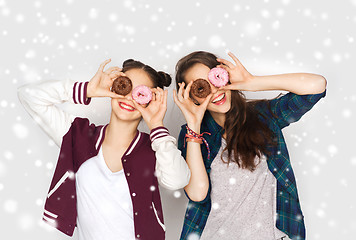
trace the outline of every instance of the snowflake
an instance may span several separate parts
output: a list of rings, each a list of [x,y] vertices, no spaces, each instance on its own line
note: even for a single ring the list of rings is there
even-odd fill
[[[12,128],[15,135],[17,137],[21,139],[23,139],[27,137],[28,135],[28,131],[27,127],[22,124],[18,123],[17,123],[15,124],[14,124]]]
[[[262,17],[267,18],[271,17],[270,16],[270,12],[269,11],[264,9],[264,10],[261,11],[261,13]]]
[[[323,54],[319,51],[317,51],[314,53],[314,57],[318,60],[322,60],[323,58]]]
[[[319,208],[319,209],[316,210],[316,215],[321,218],[324,218],[325,216],[325,211],[324,210]]]
[[[200,238],[200,236],[196,233],[192,232],[194,233],[190,233],[187,238],[187,240],[199,240]]]
[[[25,215],[23,215],[19,217],[18,222],[20,226],[20,228],[24,230],[28,230],[32,228],[33,228],[34,224],[34,220],[32,216],[27,214]]]
[[[216,210],[220,207],[219,204],[215,202],[215,203],[212,204],[212,208],[215,210]]]
[[[338,148],[334,145],[330,145],[328,148],[328,152],[329,152],[331,156],[333,156],[338,152]]]
[[[245,26],[244,28],[247,34],[252,35],[256,35],[258,34],[260,30],[262,25],[260,24],[262,23],[256,22],[248,22]]]
[[[16,212],[18,207],[18,203],[14,200],[11,199],[7,200],[4,202],[4,206],[3,206],[5,211],[9,213],[14,213]]]
[[[89,12],[89,17],[93,19],[97,18],[98,16],[98,10],[94,8],[91,8]]]
[[[180,198],[181,196],[181,192],[179,191],[174,191],[173,196],[176,198]]]
[[[209,38],[209,42],[210,46],[214,48],[218,48],[222,46],[223,45],[223,41],[221,37],[217,35],[214,35]]]
[[[31,49],[27,51],[25,55],[26,58],[31,59],[35,57],[36,55],[36,54],[35,50]]]
[[[229,179],[229,183],[232,185],[236,184],[236,179],[232,177]]]
[[[37,167],[41,167],[42,165],[42,161],[38,159],[35,161],[35,166]]]
[[[53,163],[49,162],[46,164],[47,169],[51,170],[53,167]]]
[[[349,109],[344,109],[342,113],[343,117],[345,118],[349,118],[352,114],[351,110]]]
[[[272,27],[275,31],[276,30],[280,28],[280,22],[277,20],[273,22]]]

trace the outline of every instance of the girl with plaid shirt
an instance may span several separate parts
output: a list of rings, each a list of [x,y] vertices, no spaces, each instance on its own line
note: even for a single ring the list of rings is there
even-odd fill
[[[183,228],[180,239],[252,239],[257,240],[296,239],[300,240],[305,239],[304,219],[299,202],[295,178],[282,132],[283,128],[298,120],[318,102],[325,95],[326,81],[324,77],[316,74],[304,73],[283,74],[270,76],[252,76],[233,54],[228,53],[235,63],[217,57],[209,52],[192,52],[180,60],[176,67],[176,78],[178,93],[174,93],[175,102],[181,110],[187,122],[182,128],[177,145],[187,162],[191,172],[190,182],[184,189],[189,200]],[[209,70],[217,66],[224,69],[229,73],[230,83],[224,87],[216,88],[208,81],[212,90],[206,98],[199,98],[189,93],[193,82],[198,79],[208,79]],[[278,90],[289,91],[286,95],[270,100],[247,101],[241,91],[263,91],[265,90]]]

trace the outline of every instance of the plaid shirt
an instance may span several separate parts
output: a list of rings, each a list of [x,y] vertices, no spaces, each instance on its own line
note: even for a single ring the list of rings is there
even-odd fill
[[[301,210],[298,196],[296,183],[285,141],[281,129],[298,120],[318,102],[321,98],[325,96],[326,90],[322,94],[298,95],[293,93],[289,93],[281,97],[267,101],[258,102],[255,106],[256,110],[261,114],[260,119],[271,129],[277,140],[277,145],[273,145],[267,146],[270,153],[267,160],[269,169],[277,179],[277,212],[276,227],[285,233],[293,240],[305,240],[305,232],[304,217]],[[211,152],[210,160],[207,159],[208,152],[204,144],[201,145],[201,149],[205,167],[207,171],[209,179],[209,188],[207,196],[204,200],[197,202],[190,200],[187,194],[189,201],[185,216],[183,228],[180,239],[185,240],[192,234],[200,237],[204,228],[210,212],[211,206],[211,200],[210,196],[211,188],[210,176],[211,164],[220,149],[223,130],[213,119],[208,110],[203,119],[201,126],[201,132],[208,132],[212,135],[203,135],[209,145]],[[181,151],[184,158],[186,157],[186,143],[184,145],[186,128],[183,124],[178,141],[178,147]]]

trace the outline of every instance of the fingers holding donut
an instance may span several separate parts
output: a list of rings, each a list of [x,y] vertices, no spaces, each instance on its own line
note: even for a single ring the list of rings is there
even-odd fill
[[[108,68],[106,71],[103,72],[108,75],[109,75],[114,72],[120,72],[121,70],[122,69],[116,66]]]
[[[190,97],[190,91],[194,81],[191,81],[187,86],[184,91],[184,96],[183,94],[184,99],[189,99]]]
[[[151,90],[153,93],[154,98],[155,96],[155,101],[160,102],[162,102],[164,92],[163,89],[162,89],[158,87],[156,88],[152,88]]]
[[[104,71],[105,66],[112,61],[110,60],[112,59],[108,59],[106,60],[100,64],[99,68],[97,72],[99,73],[103,73]]]

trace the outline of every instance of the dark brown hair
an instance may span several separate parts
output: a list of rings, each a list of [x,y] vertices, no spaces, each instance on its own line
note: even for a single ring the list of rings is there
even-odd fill
[[[224,126],[224,130],[226,133],[226,139],[227,145],[224,151],[228,150],[228,163],[232,162],[236,162],[238,166],[252,171],[256,168],[255,156],[261,157],[264,154],[269,155],[267,148],[268,144],[274,144],[272,131],[260,119],[258,113],[255,109],[254,105],[259,102],[267,100],[247,101],[244,94],[240,91],[236,90],[231,90],[231,109],[226,113]],[[178,83],[184,82],[186,71],[191,68],[194,64],[199,63],[203,64],[210,68],[215,67],[220,64],[216,59],[217,58],[214,54],[202,51],[197,51],[186,56],[179,60],[176,66],[176,83],[178,89]]]
[[[168,87],[171,83],[172,80],[170,75],[162,71],[157,71],[148,65],[145,64],[139,61],[131,59],[127,59],[129,60],[124,61],[123,65],[122,72],[125,72],[132,69],[141,69],[145,71],[149,76],[153,82],[154,83],[154,87],[159,87],[163,89],[164,87]]]

